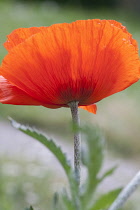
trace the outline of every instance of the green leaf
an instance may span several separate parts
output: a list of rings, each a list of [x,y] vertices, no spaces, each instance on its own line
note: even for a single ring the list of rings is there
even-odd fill
[[[51,139],[50,139],[40,132],[28,126],[22,125],[21,124],[17,122],[12,119],[10,119],[11,122],[13,126],[14,127],[19,130],[23,132],[29,136],[30,136],[37,140],[47,147],[56,157],[57,159],[61,164],[66,174],[69,176],[69,175],[71,172],[71,167],[70,163],[67,159],[66,155],[64,154],[59,146],[57,146],[55,142]]]
[[[105,172],[99,180],[99,182],[103,181],[105,178],[113,174],[117,167],[118,166],[115,166]]]
[[[103,148],[104,139],[101,133],[98,128],[96,128],[92,127],[92,128],[87,127],[82,129],[85,135],[85,140],[86,146],[85,144],[84,149],[82,152],[82,162],[87,168],[88,175],[86,181],[83,186],[83,193],[81,197],[82,203],[85,209],[93,202],[93,196],[96,189],[99,183],[99,181],[98,174],[102,166],[103,158],[103,152],[104,146]]]
[[[81,161],[83,165],[87,167],[88,165],[89,158],[88,149],[88,145],[84,142],[82,142],[81,151]]]
[[[103,153],[104,139],[101,133],[98,128],[96,128],[92,127],[92,128],[87,127],[83,129],[83,131],[85,134],[87,147],[86,156],[87,156],[86,159],[85,163],[87,167],[89,174],[89,175],[92,179],[92,183],[93,181],[93,177],[97,177],[98,174],[102,166],[103,158]]]
[[[74,172],[70,163],[70,161],[68,161],[66,156],[62,151],[60,147],[56,145],[56,143],[51,139],[50,139],[43,134],[36,130],[28,126],[22,125],[19,123],[10,118],[10,120],[13,126],[14,127],[19,130],[28,135],[29,136],[30,136],[37,140],[49,149],[55,156],[62,166],[67,176],[69,182],[72,198],[73,200],[73,204],[74,202],[76,207],[77,203],[77,200],[79,200],[78,194],[79,190],[78,186]]]
[[[109,208],[109,207],[115,200],[121,191],[122,189],[120,188],[115,190],[109,192],[109,193],[102,195],[95,203],[92,208],[89,209],[91,210],[104,210],[108,208]]]

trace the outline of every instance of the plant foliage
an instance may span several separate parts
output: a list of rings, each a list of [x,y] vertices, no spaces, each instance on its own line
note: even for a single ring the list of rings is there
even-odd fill
[[[70,162],[62,151],[60,147],[56,145],[55,141],[47,137],[43,134],[32,128],[28,126],[22,125],[18,123],[12,119],[10,119],[13,126],[24,133],[32,137],[37,140],[50,150],[55,156],[58,160],[63,168],[67,176],[70,188],[70,194],[65,187],[63,191],[60,196],[55,192],[53,199],[53,210],[57,210],[61,208],[61,210],[105,210],[111,205],[118,195],[122,189],[117,189],[102,195],[98,196],[96,191],[98,187],[105,178],[113,174],[116,168],[116,167],[111,168],[102,175],[99,175],[103,162],[103,157],[104,140],[103,136],[97,128],[88,128],[88,127],[80,129],[84,136],[84,147],[82,150],[82,158],[81,158],[83,166],[87,168],[87,175],[86,179],[79,190],[79,188],[76,180],[74,171]],[[28,210],[34,210],[31,206]]]

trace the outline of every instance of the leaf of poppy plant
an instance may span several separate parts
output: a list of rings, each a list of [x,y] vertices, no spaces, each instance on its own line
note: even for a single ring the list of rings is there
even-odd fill
[[[84,149],[86,150],[82,152],[82,162],[87,168],[88,174],[86,182],[86,183],[83,184],[87,187],[81,197],[82,203],[83,207],[84,205],[86,210],[87,206],[86,205],[93,201],[93,196],[96,189],[99,183],[99,181],[98,174],[101,168],[103,160],[103,137],[99,129],[95,128],[92,127],[92,128],[87,127],[83,129],[83,131],[85,135],[86,140],[87,148]]]
[[[78,187],[74,173],[71,165],[67,159],[66,155],[64,154],[59,146],[57,146],[53,140],[48,138],[43,134],[33,129],[28,126],[22,125],[18,123],[12,119],[10,120],[13,126],[24,133],[36,139],[50,150],[55,156],[61,164],[67,176],[69,181],[70,189],[71,194],[69,195],[65,189],[61,196],[62,199],[60,203],[58,196],[54,195],[53,203],[54,209],[59,209],[60,206],[62,210],[76,210],[78,209],[83,210],[87,209],[92,210],[104,210],[109,207],[116,198],[121,190],[121,189],[114,190],[106,194],[102,195],[95,201],[95,193],[96,189],[100,183],[106,177],[112,174],[116,167],[114,167],[105,172],[101,178],[97,177],[101,168],[103,159],[103,137],[97,128],[75,128],[85,133],[86,138],[87,150],[82,153],[82,162],[87,169],[88,173],[87,179],[81,188],[80,193]],[[33,210],[33,208],[31,207],[26,210]]]
[[[71,172],[71,168],[70,161],[68,161],[66,155],[64,154],[59,146],[57,146],[53,140],[48,138],[44,135],[38,131],[28,126],[23,125],[17,122],[10,118],[9,118],[12,124],[12,126],[21,131],[29,136],[30,136],[37,140],[45,146],[54,154],[61,164],[66,174],[69,176],[69,175]]]
[[[108,192],[110,193],[103,194],[96,202],[92,208],[89,209],[92,210],[105,210],[112,204],[119,194],[121,192],[122,188],[120,188],[115,190]]]
[[[113,174],[117,167],[118,166],[115,166],[111,168],[105,172],[99,180],[99,182],[103,181],[105,178]]]
[[[36,130],[28,126],[23,125],[17,122],[10,118],[9,119],[11,122],[12,126],[21,131],[29,136],[30,136],[37,140],[45,146],[52,152],[59,162],[63,168],[67,176],[69,182],[71,193],[72,199],[75,206],[77,206],[77,203],[81,202],[79,200],[78,192],[79,190],[78,186],[74,172],[70,163],[70,161],[68,161],[66,156],[62,151],[60,147],[56,145],[56,144],[52,139],[48,138],[43,134]]]

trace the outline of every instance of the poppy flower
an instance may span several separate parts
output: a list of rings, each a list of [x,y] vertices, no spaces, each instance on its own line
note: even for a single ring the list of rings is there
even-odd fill
[[[95,19],[93,20],[81,20],[71,23],[54,24],[54,25],[47,27],[42,27],[20,28],[13,31],[7,38],[7,41],[3,44],[8,51],[8,53],[4,58],[0,67],[0,102],[4,104],[23,105],[41,105],[50,108],[68,107],[68,103],[72,101],[79,101],[79,107],[94,113],[96,112],[96,103],[106,97],[123,90],[134,83],[137,82],[140,76],[140,63],[138,53],[138,49],[136,41],[132,37],[132,36],[121,23],[111,20],[103,20]]]

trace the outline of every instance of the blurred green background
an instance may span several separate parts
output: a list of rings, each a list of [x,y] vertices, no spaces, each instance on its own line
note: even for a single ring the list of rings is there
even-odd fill
[[[61,144],[68,150],[72,150],[71,118],[69,109],[63,108],[55,110],[47,109],[43,107],[21,106],[4,105],[0,104],[0,194],[0,210],[16,210],[23,209],[32,204],[40,210],[51,209],[51,198],[52,192],[58,190],[60,191],[66,181],[64,177],[63,171],[59,170],[58,166],[50,167],[48,161],[46,169],[41,159],[33,158],[31,154],[26,155],[26,148],[32,146],[34,143],[28,145],[22,150],[23,145],[25,142],[24,137],[19,135],[19,141],[14,142],[17,134],[10,129],[7,118],[8,115],[21,122],[27,123],[53,135],[57,138],[62,140]],[[20,27],[43,26],[48,26],[55,23],[69,22],[81,19],[93,19],[97,18],[104,19],[113,19],[119,21],[126,26],[129,31],[140,45],[140,0],[82,0],[58,0],[54,1],[38,0],[8,0],[0,0],[0,61],[7,53],[3,46],[6,36],[13,30]],[[138,82],[126,90],[109,97],[103,100],[98,103],[98,110],[96,116],[80,109],[81,122],[90,126],[99,125],[104,132],[107,141],[106,145],[105,166],[116,164],[120,165],[117,170],[116,175],[112,181],[115,186],[118,184],[126,184],[128,180],[132,177],[139,168],[140,152],[140,108],[139,104],[140,100],[140,83]],[[125,208],[138,210],[137,204],[138,198],[137,193],[133,198],[134,202],[130,202]],[[9,154],[10,146],[14,148],[15,153]],[[113,185],[109,182],[103,186],[105,191],[108,187],[106,186]],[[21,153],[15,155],[18,146],[20,149]],[[37,150],[38,154],[42,153],[42,148]],[[9,134],[9,138],[5,139],[5,134]],[[58,173],[52,176],[54,171]],[[70,151],[70,159],[72,156]]]

